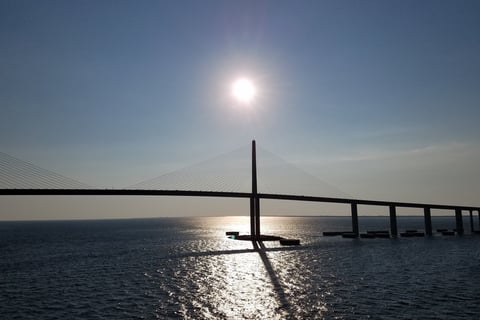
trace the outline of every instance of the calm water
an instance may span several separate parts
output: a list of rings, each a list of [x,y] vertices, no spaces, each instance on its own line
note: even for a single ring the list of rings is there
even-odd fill
[[[217,218],[170,218],[127,220],[61,222],[0,222],[0,319],[268,319],[480,319],[480,236],[383,239],[349,239],[322,237],[320,232],[350,229],[349,219],[340,217],[288,218],[264,217],[262,229],[267,233],[298,238],[303,242],[301,247],[282,247],[273,242],[265,244],[265,248],[255,251],[251,243],[227,239],[224,235],[227,230],[248,231],[248,217],[221,217]],[[388,228],[388,218],[361,217],[360,225],[363,230]],[[399,230],[410,228],[423,229],[422,218],[402,217],[399,222]],[[434,228],[453,228],[454,218],[434,218]]]

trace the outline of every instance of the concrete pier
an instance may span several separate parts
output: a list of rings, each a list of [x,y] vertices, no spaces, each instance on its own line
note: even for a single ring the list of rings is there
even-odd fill
[[[255,225],[255,202],[254,197],[250,197],[250,233],[253,238],[255,235],[256,230]]]
[[[429,207],[425,207],[424,210],[424,217],[425,231],[426,235],[431,236],[432,236],[432,227],[431,214],[431,210]]]
[[[352,225],[352,233],[356,234],[357,238],[359,234],[358,211],[357,204],[355,203],[351,203],[351,207]]]
[[[472,235],[474,233],[474,229],[473,214],[473,210],[469,210],[470,220],[470,227]]]
[[[396,208],[395,206],[391,206],[389,207],[390,221],[390,232],[392,237],[397,237],[398,235],[397,225],[396,212]]]
[[[257,197],[255,200],[255,222],[256,234],[257,238],[259,238],[261,234],[260,231],[260,199]]]
[[[458,235],[463,235],[464,233],[463,223],[462,210],[460,209],[455,209],[456,227],[456,231]]]

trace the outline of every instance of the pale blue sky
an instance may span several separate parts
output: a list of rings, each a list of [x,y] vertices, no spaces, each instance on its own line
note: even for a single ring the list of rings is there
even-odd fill
[[[131,1],[0,1],[0,150],[92,185],[122,187],[167,171],[177,169],[246,144],[255,136],[258,144],[353,196],[377,199],[478,205],[480,146],[480,1]],[[258,98],[248,112],[235,106],[229,94],[229,85],[240,73],[250,76],[258,85]],[[127,216],[131,206],[119,215],[106,204],[100,216]],[[152,208],[134,215],[170,214],[178,208],[174,206],[166,213]],[[77,210],[71,217],[84,217]],[[179,207],[182,212],[195,211]]]

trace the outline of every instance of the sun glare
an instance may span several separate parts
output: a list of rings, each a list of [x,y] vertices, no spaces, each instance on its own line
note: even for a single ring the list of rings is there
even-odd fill
[[[251,103],[254,99],[256,95],[256,89],[252,81],[246,78],[239,78],[232,83],[232,87],[231,88],[232,94],[236,100],[240,102],[240,103],[247,104]]]

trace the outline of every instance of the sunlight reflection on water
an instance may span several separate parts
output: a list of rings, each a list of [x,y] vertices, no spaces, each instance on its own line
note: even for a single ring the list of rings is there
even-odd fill
[[[282,247],[276,242],[266,242],[255,248],[251,242],[230,240],[225,235],[225,231],[248,231],[248,217],[211,217],[203,218],[146,219],[119,221],[0,223],[2,256],[0,260],[0,292],[4,293],[10,303],[0,303],[0,314],[7,319],[77,319],[94,318],[117,319],[332,319],[473,319],[480,314],[479,270],[480,240],[479,236],[445,237],[437,234],[430,238],[368,239],[350,239],[322,237],[321,231],[349,228],[349,218],[306,217],[263,217],[261,226],[265,233],[301,239],[302,246]],[[361,218],[373,229],[382,229],[389,220],[385,218]],[[421,229],[423,217],[404,219],[406,226]],[[451,228],[455,219],[440,219],[437,226]]]
[[[303,242],[301,247],[282,247],[276,242],[266,242],[256,247],[249,241],[234,241],[225,237],[225,231],[242,231],[248,234],[248,217],[221,217],[198,221],[197,240],[191,239],[177,248],[178,268],[183,270],[175,275],[179,281],[172,293],[187,289],[187,295],[179,299],[179,315],[186,319],[307,319],[330,319],[370,318],[374,314],[381,314],[384,319],[395,319],[406,304],[417,306],[408,312],[414,317],[422,304],[428,303],[432,293],[438,291],[435,281],[442,277],[432,271],[427,280],[422,276],[430,266],[420,264],[420,268],[404,268],[412,263],[419,264],[418,253],[429,258],[425,251],[437,249],[424,238],[412,242],[393,240],[382,240],[364,241],[319,237],[322,228],[314,218],[265,217],[261,220],[263,233],[300,238]],[[415,278],[426,294],[419,299],[417,289],[402,286],[408,278],[402,276],[405,272]],[[411,299],[412,294],[417,297],[414,303]],[[438,308],[445,308],[440,304],[434,304]],[[346,218],[345,227],[350,223]],[[203,234],[208,229],[208,235]]]
[[[300,294],[300,298],[308,294],[308,285],[304,284],[308,273],[302,275],[302,265],[297,256],[282,252],[285,248],[281,247],[278,242],[267,242],[255,245],[248,241],[236,241],[225,238],[225,230],[233,230],[248,233],[248,217],[221,217],[209,219],[209,226],[200,226],[200,230],[210,229],[216,239],[208,245],[200,240],[180,247],[179,255],[184,256],[177,264],[178,270],[173,274],[176,278],[181,280],[169,295],[174,295],[183,288],[187,288],[188,299],[180,299],[179,314],[182,318],[191,319],[197,318],[256,319],[277,319],[294,318],[293,314],[298,313],[298,309],[306,306],[293,306],[289,301],[291,295]],[[317,315],[326,310],[325,305],[318,296],[314,296],[314,303],[308,308],[315,311]],[[273,218],[266,218],[264,229],[265,233],[276,232],[279,228],[272,227]],[[211,247],[214,243],[218,247]],[[197,236],[202,239],[202,234]]]
[[[287,306],[282,305],[278,290],[282,290],[281,285],[274,285],[266,267],[259,252],[249,252],[253,246],[249,245],[250,249],[240,252],[233,253],[213,252],[206,256],[197,258],[187,265],[191,270],[179,285],[194,289],[190,294],[191,300],[180,307],[183,311],[182,316],[186,318],[194,318],[199,316],[207,318],[214,317],[233,319],[241,318],[254,319],[283,319],[288,313]],[[190,314],[188,308],[193,307],[195,314]]]

